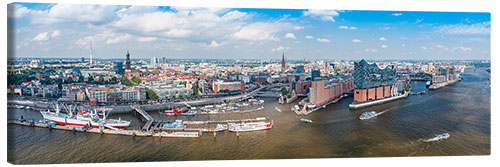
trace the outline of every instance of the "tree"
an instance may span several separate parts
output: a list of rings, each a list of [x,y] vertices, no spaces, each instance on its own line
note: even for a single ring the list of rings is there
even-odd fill
[[[121,83],[124,85],[129,86],[133,86],[133,84],[126,76],[122,76]]]
[[[147,88],[146,89],[146,95],[148,99],[158,99],[158,94],[157,96],[156,92],[153,92],[155,91]]]
[[[137,77],[132,77],[132,79],[131,79],[134,84],[136,85],[141,83],[141,79]]]
[[[282,95],[288,95],[289,93],[289,91],[285,88],[283,86],[283,89],[282,87],[280,91]]]
[[[218,93],[225,93],[229,91],[228,89],[222,89],[224,90],[219,90]]]
[[[79,84],[80,83],[84,82],[84,78],[81,74],[78,79]]]

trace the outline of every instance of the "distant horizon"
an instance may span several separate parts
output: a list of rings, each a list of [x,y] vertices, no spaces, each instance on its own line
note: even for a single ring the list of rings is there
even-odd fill
[[[291,60],[306,57],[315,57],[312,59],[328,59],[335,56],[337,59],[410,60],[420,59],[425,60],[487,60],[491,60],[491,14],[482,12],[441,12],[346,10],[275,9],[257,8],[194,8],[163,6],[97,5],[36,3],[13,3],[8,6],[8,18],[9,56],[24,57],[72,57],[78,59],[82,57],[88,59],[91,45],[96,59],[102,54],[110,58],[120,58],[126,54],[125,50],[131,50],[131,56],[137,59],[149,59],[153,57],[170,57],[170,59],[235,59],[263,59],[272,57],[280,60],[282,51]]]
[[[491,59],[437,59],[368,59],[364,58],[358,59],[307,59],[307,58],[304,60],[309,61],[313,61],[326,60],[333,61],[337,60],[344,61],[359,61],[363,59],[367,61],[491,61]],[[166,58],[166,60],[254,60],[258,61],[263,60],[274,60],[281,61],[281,59],[254,59],[232,58],[212,58],[208,59],[202,58]],[[95,58],[94,56],[93,60],[126,60],[126,58]],[[64,59],[77,60],[81,60],[81,58],[70,58],[48,57],[44,57],[41,59]],[[40,59],[40,57],[17,57],[14,59]],[[134,60],[149,60],[153,57],[149,58],[132,58],[132,57],[129,59]],[[288,62],[288,60],[295,61],[302,61],[305,59],[286,59]],[[155,57],[161,61],[162,57]],[[84,59],[87,61],[90,59],[86,58]],[[13,58],[8,58],[11,59]]]

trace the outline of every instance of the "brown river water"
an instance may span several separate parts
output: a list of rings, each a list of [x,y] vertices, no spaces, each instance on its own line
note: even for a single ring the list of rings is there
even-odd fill
[[[275,122],[271,130],[241,133],[238,138],[234,132],[221,132],[215,137],[210,133],[194,139],[178,138],[139,137],[95,134],[27,127],[18,125],[8,125],[8,162],[18,164],[73,163],[159,161],[263,159],[329,158],[354,157],[385,157],[418,156],[490,155],[490,105],[490,89],[489,82],[490,74],[483,69],[466,69],[461,82],[437,90],[431,91],[424,95],[414,95],[404,99],[360,110],[349,110],[348,105],[353,101],[353,97],[348,97],[306,116],[298,116],[290,109],[294,104],[278,105],[276,99],[265,98],[264,110],[249,113],[233,114],[184,116],[171,117],[170,119],[197,120],[212,120],[243,119],[261,117],[269,117]],[[23,115],[25,119],[41,119],[41,113],[28,110],[8,108],[8,118],[15,119]],[[143,123],[133,114],[116,114],[109,117],[132,120],[132,128],[139,128]],[[385,112],[371,120],[358,120],[359,115],[367,111]],[[436,142],[422,142],[422,140],[432,138],[437,134],[450,132],[451,138]],[[412,82],[413,92],[426,90],[425,82]],[[149,112],[156,119],[167,119],[158,112]],[[313,123],[300,122],[300,118],[312,119]],[[274,110],[277,105],[283,112]]]

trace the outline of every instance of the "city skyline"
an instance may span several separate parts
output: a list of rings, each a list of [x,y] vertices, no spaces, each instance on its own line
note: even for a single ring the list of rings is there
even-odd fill
[[[190,8],[139,6],[83,5],[18,3],[10,10],[8,20],[15,23],[12,34],[15,38],[12,47],[16,57],[69,58],[89,58],[90,42],[93,46],[94,59],[111,58],[123,58],[127,50],[131,50],[131,58],[148,59],[152,57],[175,59],[280,59],[283,51],[289,60],[309,59],[374,60],[465,60],[490,59],[490,13],[433,12],[377,11],[272,9],[229,8],[225,9],[207,8]]]

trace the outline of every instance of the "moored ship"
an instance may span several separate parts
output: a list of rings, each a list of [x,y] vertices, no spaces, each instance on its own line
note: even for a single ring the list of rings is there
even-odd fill
[[[79,126],[88,127],[92,127],[96,128],[100,126],[100,125],[113,127],[114,128],[126,128],[130,125],[130,121],[121,120],[121,118],[117,120],[118,119],[106,119],[106,114],[104,114],[103,118],[99,118],[96,113],[82,112],[78,112],[76,116],[71,113],[67,114],[60,113],[57,109],[56,112],[52,112],[48,111],[46,112],[41,112],[42,115],[45,121],[46,120],[52,121],[58,124],[66,125]]]
[[[228,123],[228,130],[234,132],[240,132],[251,131],[255,131],[262,130],[271,129],[273,125],[273,124],[272,120],[271,122],[253,122],[243,123],[245,122],[239,123]]]

